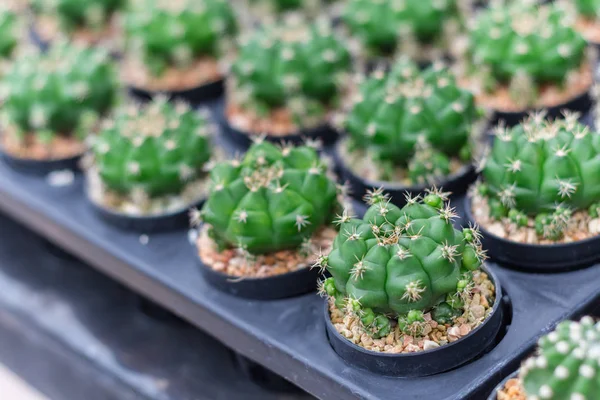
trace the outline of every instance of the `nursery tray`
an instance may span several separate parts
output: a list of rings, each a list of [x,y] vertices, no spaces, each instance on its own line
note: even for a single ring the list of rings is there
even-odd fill
[[[186,231],[182,231],[146,236],[124,232],[102,222],[92,210],[83,195],[82,176],[76,176],[72,184],[60,187],[50,186],[44,178],[24,175],[9,169],[3,163],[0,167],[0,208],[21,222],[82,259],[91,265],[212,335],[231,348],[277,373],[319,398],[326,399],[427,399],[446,400],[481,399],[505,376],[515,369],[523,355],[530,349],[537,337],[551,329],[556,323],[596,304],[600,293],[600,266],[559,274],[529,274],[491,264],[512,303],[512,320],[504,337],[493,349],[474,361],[446,373],[420,378],[385,377],[350,366],[338,357],[328,342],[323,319],[323,300],[315,294],[275,301],[252,301],[227,295],[208,285],[203,279],[197,266],[193,247]],[[190,346],[190,353],[198,351]]]

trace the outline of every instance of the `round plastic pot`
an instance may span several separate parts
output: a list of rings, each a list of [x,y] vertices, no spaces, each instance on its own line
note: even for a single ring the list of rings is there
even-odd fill
[[[600,258],[600,236],[598,236],[575,242],[543,245],[537,244],[528,244],[509,240],[496,236],[480,225],[480,231],[483,236],[482,241],[483,248],[487,250],[488,256],[496,262],[520,269],[535,272],[556,272],[567,271],[591,265]],[[464,202],[465,216],[472,224],[477,222],[473,216],[471,200],[469,196],[465,196]]]
[[[15,170],[34,175],[45,175],[53,171],[69,169],[74,171],[79,169],[79,162],[82,156],[80,155],[62,159],[46,160],[39,160],[16,157],[5,151],[0,147],[0,155],[3,159],[5,163]]]
[[[328,301],[324,305],[324,315],[328,339],[335,352],[348,363],[375,373],[394,376],[413,377],[425,376],[437,374],[457,367],[468,362],[492,346],[502,327],[503,322],[502,291],[498,278],[492,271],[484,266],[483,268],[495,285],[496,295],[493,307],[493,311],[483,323],[467,335],[456,341],[437,348],[413,353],[395,354],[376,352],[365,349],[349,341],[338,332],[331,321],[329,312]]]
[[[357,175],[347,167],[345,161],[341,155],[341,147],[343,143],[341,140],[336,146],[333,152],[337,172],[339,173],[341,180],[349,184],[351,196],[361,201],[368,191],[382,187],[385,193],[390,195],[392,203],[400,207],[406,204],[405,194],[409,193],[413,196],[424,194],[426,190],[434,185],[418,185],[408,186],[391,182],[371,180],[365,179]],[[475,181],[477,174],[473,165],[465,166],[456,173],[445,178],[436,184],[437,188],[441,188],[446,192],[450,192],[455,195],[465,193],[471,183]]]
[[[497,400],[497,395],[498,391],[502,389],[507,382],[509,380],[517,377],[518,375],[518,371],[515,371],[507,377],[495,387],[491,393],[488,398],[488,400]]]
[[[218,98],[223,94],[224,88],[224,78],[216,81],[193,88],[179,91],[152,91],[131,86],[127,87],[132,96],[144,101],[148,101],[159,94],[167,96],[172,99],[182,100],[192,104],[198,104]]]

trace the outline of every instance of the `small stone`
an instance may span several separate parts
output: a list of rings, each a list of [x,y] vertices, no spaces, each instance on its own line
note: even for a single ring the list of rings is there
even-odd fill
[[[459,339],[460,335],[460,331],[459,327],[455,326],[452,326],[448,331],[447,337],[450,342],[453,342]]]
[[[466,324],[462,324],[459,329],[460,333],[461,336],[465,336],[469,334],[471,330],[471,328],[470,326]]]
[[[423,350],[429,350],[440,347],[441,346],[437,343],[433,341],[429,340],[425,340],[423,346]]]
[[[366,346],[372,346],[373,342],[373,338],[368,335],[365,333],[364,332],[361,336],[361,343]]]
[[[421,350],[419,346],[412,344],[410,344],[405,347],[404,351],[409,353],[413,352],[417,352],[417,351]]]
[[[505,236],[506,238],[506,232],[503,225],[499,222],[495,222],[487,227],[488,231],[496,236],[504,238]]]
[[[485,309],[484,307],[480,305],[477,305],[470,308],[471,313],[475,319],[479,319],[484,317],[485,315]]]
[[[589,233],[593,234],[597,234],[600,233],[600,219],[596,218],[597,219],[593,219],[588,223],[588,227]]]

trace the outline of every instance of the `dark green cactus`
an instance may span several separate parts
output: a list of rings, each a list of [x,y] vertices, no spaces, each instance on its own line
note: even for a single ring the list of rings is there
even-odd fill
[[[194,61],[204,57],[219,58],[227,44],[231,41],[237,29],[235,16],[229,2],[225,0],[134,0],[131,9],[126,16],[125,26],[127,42],[127,51],[144,62],[149,71],[155,76],[161,76],[168,67],[187,67]]]
[[[434,190],[423,198],[407,198],[407,205],[401,209],[392,205],[379,189],[369,196],[370,207],[362,219],[354,219],[345,214],[339,218],[340,230],[329,255],[319,257],[317,264],[333,276],[324,282],[324,290],[336,300],[336,304],[344,304],[359,315],[369,317],[363,323],[375,337],[385,336],[389,328],[385,315],[397,316],[406,329],[415,328],[414,323],[420,321],[424,312],[432,310],[443,320],[447,316],[443,309],[459,307],[458,301],[453,302],[467,286],[471,272],[479,268],[485,257],[479,242],[479,233],[474,229],[455,230],[452,223],[456,215],[441,192]],[[377,321],[376,325],[368,324],[369,320]]]
[[[357,98],[345,119],[344,127],[350,135],[349,150],[358,149],[367,150],[371,157],[381,163],[389,163],[399,166],[408,167],[410,179],[415,183],[434,183],[436,179],[449,173],[449,158],[455,156],[467,161],[470,159],[470,138],[476,122],[480,117],[471,93],[458,87],[452,74],[445,68],[439,65],[435,65],[421,72],[413,62],[402,59],[394,65],[391,71],[387,76],[380,71],[375,72],[372,76],[360,84]]]
[[[305,146],[280,148],[268,142],[260,142],[252,145],[241,161],[225,162],[217,164],[211,171],[212,187],[208,198],[202,210],[202,220],[211,226],[209,233],[215,242],[223,248],[230,247],[240,247],[251,253],[268,253],[300,246],[304,240],[309,239],[316,230],[330,222],[337,205],[337,190],[335,182],[327,176],[325,165],[321,162],[315,149]]]
[[[18,28],[19,22],[17,13],[4,5],[0,5],[0,59],[7,59],[11,57],[18,43]]]
[[[477,18],[470,33],[469,60],[475,71],[485,71],[489,75],[486,89],[494,89],[497,84],[509,84],[513,81],[512,95],[517,100],[530,103],[536,98],[535,91],[543,83],[563,84],[572,72],[578,70],[586,60],[585,54],[586,42],[581,35],[565,22],[565,12],[559,5],[551,4],[541,6],[529,1],[507,1],[508,4],[494,4]]]
[[[237,57],[231,69],[230,101],[255,111],[261,115],[268,115],[271,110],[279,108],[286,108],[294,115],[294,122],[300,126],[305,125],[307,120],[315,120],[320,123],[329,106],[338,98],[343,80],[350,67],[350,55],[343,42],[336,36],[327,22],[321,21],[315,24],[293,23],[285,25],[263,27],[242,44]]]
[[[570,321],[564,321],[559,324],[554,331],[539,340],[537,354],[524,362],[520,369],[520,378],[528,399],[577,400],[596,399],[600,391],[600,323],[596,322],[590,317],[586,316],[582,318],[580,322]]]
[[[2,81],[2,89],[5,100],[2,109],[4,121],[19,137],[32,132],[43,136],[47,139],[55,134],[75,134],[82,138],[89,134],[91,126],[104,114],[110,111],[117,97],[118,83],[116,72],[107,53],[101,50],[79,48],[57,42],[47,53],[30,53],[21,55],[11,67]]]
[[[574,4],[579,14],[583,15],[587,18],[594,19],[598,17],[600,12],[600,1],[596,0],[574,0]]]
[[[171,104],[161,97],[144,106],[133,105],[123,109],[111,120],[107,122],[94,142],[93,150],[95,165],[101,179],[106,187],[118,193],[129,194],[136,190],[141,190],[150,197],[154,197],[180,193],[187,183],[199,177],[211,156],[211,149],[209,135],[211,127],[206,119],[183,103]]]
[[[40,14],[55,15],[58,19],[62,29],[66,32],[72,32],[81,29],[101,30],[108,24],[115,13],[125,8],[126,0],[33,0],[32,7],[35,13]]]

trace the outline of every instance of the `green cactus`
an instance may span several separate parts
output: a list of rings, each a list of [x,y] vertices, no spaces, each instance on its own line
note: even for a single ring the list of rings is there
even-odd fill
[[[579,70],[586,60],[585,54],[586,42],[580,34],[571,26],[565,23],[565,14],[562,7],[554,4],[538,5],[530,1],[507,1],[493,4],[476,19],[470,33],[470,42],[468,57],[473,69],[486,74],[486,89],[492,90],[499,84],[507,84],[511,86],[511,94],[514,100],[524,103],[531,103],[536,97],[535,93],[542,84],[549,84],[563,85],[572,72]]]
[[[13,54],[18,42],[18,33],[17,31],[19,23],[17,13],[4,5],[0,5],[0,60],[10,58]]]
[[[350,55],[344,44],[333,32],[328,22],[319,21],[309,24],[295,22],[286,25],[265,26],[252,35],[241,47],[238,55],[230,70],[231,86],[229,90],[230,101],[264,116],[268,115],[273,109],[286,108],[292,113],[295,124],[301,127],[321,123],[327,110],[338,98],[346,74],[350,68]]]
[[[600,1],[596,0],[574,0],[574,4],[579,14],[591,19],[596,19],[600,12]]]
[[[180,193],[187,183],[199,177],[204,167],[211,157],[211,149],[209,137],[210,127],[208,120],[183,103],[172,104],[161,98],[157,98],[148,104],[140,106],[133,105],[118,112],[114,119],[108,121],[94,141],[93,151],[95,164],[101,179],[106,187],[118,193],[127,195],[141,189],[148,197],[155,197]]]
[[[390,326],[382,322],[385,315],[398,317],[403,331],[417,330],[425,312],[432,310],[441,322],[447,320],[449,310],[447,301],[459,296],[467,285],[471,272],[479,268],[485,257],[480,245],[478,231],[470,228],[459,231],[454,228],[452,222],[456,215],[447,203],[447,199],[440,191],[432,191],[423,198],[407,198],[407,205],[401,209],[393,205],[379,190],[372,193],[369,198],[370,207],[362,219],[352,219],[345,214],[339,218],[340,232],[334,241],[331,253],[318,259],[317,263],[333,276],[325,281],[327,294],[336,298],[336,303],[344,303],[354,312],[363,317],[373,315],[373,320],[379,319],[376,325],[362,323],[375,338],[385,336]]]
[[[62,30],[68,33],[81,29],[88,29],[96,31],[101,30],[108,24],[115,13],[125,8],[126,0],[32,0],[32,8],[36,14],[48,15],[52,15],[57,17],[61,26]]]
[[[600,375],[599,371],[600,349],[600,323],[595,322],[591,317],[587,316],[582,318],[580,322],[570,321],[564,321],[559,324],[554,331],[539,340],[536,355],[526,360],[520,368],[520,378],[528,399],[578,400],[595,399],[600,391]]]
[[[82,139],[89,134],[92,127],[102,115],[110,111],[117,97],[118,83],[116,72],[107,53],[101,50],[80,48],[57,42],[48,52],[23,54],[16,60],[2,80],[2,90],[5,101],[2,108],[2,116],[5,124],[20,137],[33,133],[49,139],[54,135],[75,135]]]
[[[437,1],[433,0],[416,1],[398,0],[350,0],[343,11],[342,19],[354,36],[372,53],[376,55],[383,55],[393,53],[401,42],[411,40],[421,44],[427,44],[442,41],[443,37],[444,26],[449,20],[456,19],[458,15],[456,0]]]
[[[212,187],[208,198],[202,210],[202,220],[211,226],[209,233],[213,239],[221,248],[232,247],[240,247],[253,254],[274,252],[299,246],[323,225],[329,223],[337,205],[337,190],[335,182],[326,175],[326,167],[320,160],[316,150],[307,146],[279,148],[268,142],[260,142],[252,145],[241,161],[225,162],[217,164],[211,171]]]
[[[470,156],[470,138],[476,122],[480,117],[471,93],[458,87],[452,74],[445,68],[437,64],[421,72],[414,63],[402,58],[393,67],[390,73],[386,75],[379,70],[360,84],[357,99],[346,116],[344,125],[346,130],[350,135],[349,150],[367,150],[369,157],[384,165],[388,163],[396,166],[407,167],[412,182],[433,184],[441,176],[449,175],[449,157],[457,157],[469,162]],[[383,175],[381,179],[388,180],[389,176]]]
[[[128,52],[142,61],[153,75],[159,77],[170,67],[181,68],[189,67],[193,61],[206,57],[218,59],[234,36],[237,30],[236,20],[232,8],[226,0],[134,0],[131,9],[126,15],[125,28]]]

